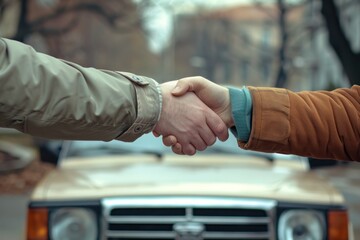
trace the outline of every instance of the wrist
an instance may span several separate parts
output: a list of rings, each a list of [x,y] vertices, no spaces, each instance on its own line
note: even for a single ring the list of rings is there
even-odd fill
[[[235,123],[233,118],[232,115],[231,102],[229,89],[221,86],[223,88],[222,91],[223,92],[219,92],[215,95],[222,96],[222,98],[219,103],[219,105],[222,107],[218,108],[214,108],[215,112],[217,112],[225,124],[226,124],[227,128],[233,127]]]
[[[231,103],[231,113],[233,121],[233,125],[235,128],[237,134],[237,138],[242,141],[248,141],[250,135],[251,129],[252,101],[250,91],[244,87],[240,89],[234,88],[229,88],[230,97]]]
[[[234,127],[235,123],[233,116],[233,115],[230,102],[230,97],[229,99],[229,103],[225,110],[223,120],[228,128]]]

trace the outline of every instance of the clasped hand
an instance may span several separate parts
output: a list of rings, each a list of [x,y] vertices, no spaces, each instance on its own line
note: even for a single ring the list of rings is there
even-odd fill
[[[161,84],[162,96],[162,110],[160,118],[153,132],[155,136],[163,135],[163,143],[167,146],[171,146],[173,151],[178,154],[194,155],[197,150],[201,151],[214,144],[217,138],[222,141],[228,140],[228,128],[234,125],[231,114],[230,99],[228,89],[218,85],[202,77],[190,77]]]

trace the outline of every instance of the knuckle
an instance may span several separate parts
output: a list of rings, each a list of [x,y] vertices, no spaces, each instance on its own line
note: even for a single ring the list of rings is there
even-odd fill
[[[185,79],[180,79],[176,82],[178,82],[178,84],[180,84],[184,83]]]
[[[186,155],[192,156],[195,155],[196,151],[194,150],[193,150],[189,151],[190,152]]]
[[[184,154],[191,156],[195,154],[196,152],[196,150],[194,148],[188,147],[184,149]]]
[[[220,123],[218,124],[217,125],[215,129],[217,135],[221,135],[225,133],[227,130],[226,126],[223,125],[225,124]]]
[[[216,137],[212,137],[208,139],[208,146],[212,146],[216,141]]]
[[[176,154],[183,155],[183,154],[180,147],[177,145],[173,146],[172,147],[172,151]]]
[[[203,151],[208,147],[205,145],[203,146],[199,149],[197,150]]]
[[[173,145],[169,139],[167,138],[163,138],[163,144],[166,146],[172,146]]]
[[[206,145],[201,143],[202,144],[198,144],[197,146],[197,150],[202,151],[206,149],[208,147]]]

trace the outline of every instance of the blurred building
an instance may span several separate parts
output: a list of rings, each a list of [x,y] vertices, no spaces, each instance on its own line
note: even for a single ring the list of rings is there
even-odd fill
[[[157,78],[161,72],[159,57],[149,50],[146,35],[142,27],[142,19],[141,12],[131,0],[118,1],[104,0],[106,1],[84,0],[65,1],[55,0],[30,0],[26,1],[7,1],[10,3],[0,20],[0,36],[14,38],[19,30],[19,20],[24,17],[28,26],[24,25],[26,30],[30,31],[23,40],[33,46],[36,50],[47,53],[53,56],[74,62],[84,66],[132,72]],[[26,16],[21,9],[26,2]]]
[[[0,36],[8,38],[15,35],[19,18],[20,6],[19,8],[20,4],[19,3],[14,1],[15,2],[8,7],[7,6],[6,11],[4,11],[0,12]]]
[[[42,18],[41,28],[28,35],[25,40],[39,51],[84,65],[100,68],[129,71],[149,76],[161,81],[165,81],[192,75],[201,75],[221,84],[265,86],[274,86],[277,77],[279,66],[278,52],[281,45],[278,19],[279,13],[276,4],[259,6],[255,4],[235,6],[223,9],[200,9],[186,13],[174,15],[174,33],[169,47],[158,55],[149,50],[147,35],[141,23],[141,10],[132,0],[115,1],[77,0],[71,1],[49,0],[18,0],[9,2],[9,7],[0,15],[0,35],[7,37],[16,36],[21,18],[21,3],[28,2],[26,19],[30,24]],[[285,68],[288,73],[287,87],[294,90],[313,89],[324,89],[333,86],[347,86],[346,78],[337,57],[328,42],[327,30],[320,12],[321,1],[312,0],[303,5],[293,6],[286,12],[288,43],[286,47],[286,60]],[[356,0],[337,0],[345,30],[354,50],[360,51],[360,2]],[[108,19],[93,9],[80,9],[53,17],[61,8],[75,6],[81,4],[100,5],[107,11],[121,14],[120,28],[114,28],[108,23]],[[147,3],[152,1],[141,1]]]
[[[278,53],[279,44],[278,9],[274,6],[241,5],[225,9],[208,11],[200,14],[194,14],[178,15],[175,27],[177,31],[174,42],[176,77],[191,75],[201,75],[221,84],[244,85],[270,86],[274,85],[278,69]],[[300,54],[301,47],[297,46],[303,44],[302,35],[297,36],[299,27],[303,22],[303,7],[298,7],[289,12],[287,16],[287,24],[289,29],[296,33],[289,37],[289,42],[288,49],[292,49],[291,54],[295,56],[290,56],[295,58],[296,54]],[[289,85],[301,79],[302,69],[295,68],[289,60],[288,70],[292,72],[289,75]]]

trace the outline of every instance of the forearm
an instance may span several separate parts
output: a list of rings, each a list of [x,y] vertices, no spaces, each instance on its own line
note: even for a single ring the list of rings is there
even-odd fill
[[[14,128],[36,136],[59,139],[76,139],[109,140],[115,139],[131,141],[145,133],[151,131],[158,119],[160,112],[160,100],[158,90],[154,81],[144,77],[137,77],[131,74],[108,71],[102,71],[92,68],[84,68],[75,64],[59,60],[43,54],[38,53],[28,46],[11,40],[0,39],[0,127]]]
[[[239,141],[241,147],[257,151],[287,153],[320,158],[328,158],[342,160],[354,160],[358,161],[360,157],[359,150],[359,113],[360,109],[359,98],[359,86],[356,86],[351,89],[341,89],[331,92],[322,91],[314,92],[305,92],[295,93],[284,89],[268,88],[249,88],[251,92],[253,104],[252,125],[249,141]]]

